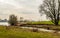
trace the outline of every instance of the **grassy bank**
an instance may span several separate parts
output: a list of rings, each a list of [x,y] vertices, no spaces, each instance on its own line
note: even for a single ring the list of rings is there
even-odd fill
[[[27,29],[23,29],[19,27],[15,26],[5,27],[7,26],[0,26],[0,38],[60,38],[60,34],[56,33],[52,33],[44,32],[32,32],[31,30]]]
[[[38,21],[34,22],[28,22],[28,24],[38,24],[36,25],[41,24],[54,24],[50,21]]]
[[[28,22],[28,24],[55,24],[50,21],[34,21],[32,22]],[[59,23],[60,25],[60,20]]]

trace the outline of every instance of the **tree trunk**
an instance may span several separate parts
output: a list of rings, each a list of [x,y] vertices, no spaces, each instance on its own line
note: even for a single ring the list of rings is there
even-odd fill
[[[55,23],[53,24],[58,25],[59,21],[58,23],[58,20],[55,20]]]
[[[55,25],[58,25],[58,22],[55,22]]]

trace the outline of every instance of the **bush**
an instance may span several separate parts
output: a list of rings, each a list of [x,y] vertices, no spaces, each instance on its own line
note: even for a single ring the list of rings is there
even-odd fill
[[[37,27],[36,29],[31,30],[34,32],[38,32],[38,31]]]

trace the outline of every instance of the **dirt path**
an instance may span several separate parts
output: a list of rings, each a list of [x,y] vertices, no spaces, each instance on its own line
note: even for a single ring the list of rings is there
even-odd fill
[[[22,27],[20,28],[32,29],[38,29],[39,31],[50,32],[57,33],[55,32],[60,33],[60,31],[50,30],[45,29],[41,28],[37,28],[29,27]]]

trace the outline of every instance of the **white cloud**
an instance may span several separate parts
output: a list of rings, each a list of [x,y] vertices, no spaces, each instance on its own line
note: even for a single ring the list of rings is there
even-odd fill
[[[25,18],[26,19],[32,20],[30,19],[35,20],[39,20],[40,18],[39,9],[38,8],[39,6],[42,2],[42,0],[0,0],[0,17],[3,18],[8,18],[8,17],[10,14],[14,14],[18,16],[18,18],[21,16]]]

